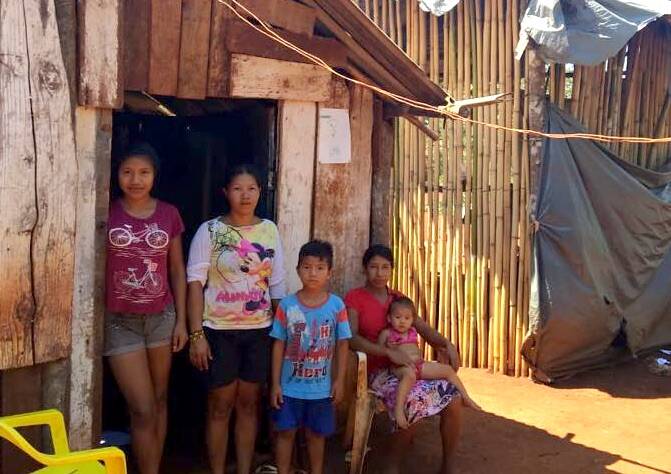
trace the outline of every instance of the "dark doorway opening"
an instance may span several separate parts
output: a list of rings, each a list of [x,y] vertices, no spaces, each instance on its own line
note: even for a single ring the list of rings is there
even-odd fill
[[[113,200],[119,195],[114,164],[132,142],[140,140],[150,143],[157,151],[161,164],[161,171],[153,193],[155,197],[175,205],[179,210],[185,225],[183,243],[186,259],[191,239],[200,224],[206,220],[222,214],[225,210],[225,201],[221,190],[225,173],[228,169],[242,163],[253,163],[259,170],[264,180],[264,188],[257,211],[260,217],[274,219],[275,197],[274,181],[276,162],[276,102],[253,100],[222,100],[188,101],[165,97],[151,97],[143,94],[127,93],[125,110],[114,114],[112,154],[111,195]],[[204,436],[206,389],[203,378],[190,366],[187,348],[173,357],[169,394],[169,423],[164,459],[177,460],[183,458],[198,462],[204,460],[205,445]],[[128,432],[129,423],[125,401],[119,391],[106,363],[104,375],[102,428],[104,432]]]

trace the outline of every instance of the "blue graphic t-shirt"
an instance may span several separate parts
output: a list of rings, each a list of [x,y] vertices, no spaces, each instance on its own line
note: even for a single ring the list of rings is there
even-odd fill
[[[318,307],[309,307],[302,304],[296,295],[293,294],[282,299],[276,313],[270,336],[286,343],[281,375],[281,384],[283,395],[301,399],[320,399],[330,397],[332,380],[331,367],[337,341],[352,338],[345,305],[339,297],[331,294],[326,302]]]

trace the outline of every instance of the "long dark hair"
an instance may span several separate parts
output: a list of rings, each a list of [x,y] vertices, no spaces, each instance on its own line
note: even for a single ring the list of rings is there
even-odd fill
[[[230,212],[230,205],[223,191],[227,189],[236,177],[242,175],[247,174],[253,177],[256,183],[259,188],[260,192],[263,190],[263,181],[262,176],[258,168],[254,164],[248,163],[242,163],[234,166],[226,171],[222,183],[221,189],[224,196],[223,214],[226,214]]]
[[[365,268],[368,264],[374,257],[378,256],[386,260],[390,263],[393,268],[394,264],[394,259],[392,250],[388,247],[384,245],[380,244],[374,244],[369,247],[365,252],[362,259],[362,263]]]
[[[222,189],[226,189],[237,176],[245,174],[251,175],[255,180],[260,190],[263,186],[263,181],[261,177],[261,174],[256,166],[250,163],[242,163],[233,167],[227,171],[224,177]]]
[[[111,198],[121,197],[123,194],[119,185],[118,174],[120,168],[124,162],[133,157],[141,157],[146,159],[150,164],[154,171],[154,181],[151,193],[155,191],[158,185],[161,167],[160,159],[154,147],[146,141],[135,141],[130,144],[122,155],[112,163],[112,181]]]

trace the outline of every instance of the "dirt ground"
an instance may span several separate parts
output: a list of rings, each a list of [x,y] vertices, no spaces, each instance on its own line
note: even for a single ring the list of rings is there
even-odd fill
[[[461,474],[509,473],[513,474],[598,473],[655,474],[671,474],[671,378],[651,375],[641,360],[616,367],[583,374],[553,386],[539,385],[529,380],[495,375],[479,369],[462,369],[459,373],[472,396],[484,409],[480,414],[466,409],[461,444],[458,451],[457,472]],[[440,442],[436,418],[421,423],[403,471],[414,474],[435,474],[440,461]],[[389,425],[383,413],[376,418],[366,468],[366,473],[383,473]],[[172,459],[168,456],[169,474],[206,473],[203,459]],[[344,473],[343,453],[337,438],[328,447],[327,473],[334,474]]]
[[[572,473],[591,474],[612,472],[632,474],[671,474],[671,378],[649,374],[642,360],[613,368],[586,373],[552,386],[539,385],[529,380],[493,375],[484,370],[462,369],[459,373],[472,396],[483,408],[482,414],[467,410],[457,464],[457,472],[464,474],[505,473]],[[437,420],[430,420],[420,427],[404,471],[416,474],[433,474],[440,460],[440,448],[437,438]],[[383,472],[384,450],[381,446],[370,453],[368,472]],[[380,443],[380,435],[375,438],[376,444]]]

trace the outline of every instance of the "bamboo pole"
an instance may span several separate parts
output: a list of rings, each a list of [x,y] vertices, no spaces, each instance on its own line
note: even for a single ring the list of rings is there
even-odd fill
[[[483,218],[484,214],[484,203],[483,199],[484,191],[483,183],[485,162],[484,157],[484,145],[482,141],[484,126],[478,125],[475,130],[473,141],[477,145],[476,172],[476,184],[474,192],[476,201],[477,229],[475,240],[475,289],[476,293],[475,302],[477,341],[477,367],[486,367],[486,341],[484,337],[486,324],[485,320],[483,284],[485,271],[483,246],[484,232]],[[484,93],[483,80],[483,40],[484,30],[483,3],[477,0],[474,3],[475,15],[474,42],[476,46],[475,63],[473,70],[474,77],[473,86],[473,96],[479,96]],[[481,107],[475,113],[475,118],[481,122],[484,118],[484,112]]]
[[[430,303],[428,316],[431,327],[437,328],[437,308],[435,299],[438,286],[438,263],[440,246],[438,240],[438,233],[440,214],[438,207],[438,196],[440,171],[438,166],[439,160],[439,148],[440,142],[429,142],[430,150],[428,157],[430,161],[428,167],[431,173],[429,180],[430,186],[430,198],[431,206],[430,223],[431,227],[430,236],[431,257],[430,264],[430,284],[428,301]],[[430,20],[430,77],[433,82],[439,83],[439,55],[438,40],[439,36],[438,23],[438,17],[431,15]],[[434,130],[438,129],[438,120],[434,118],[431,121],[431,126]],[[428,356],[433,359],[433,349]]]
[[[466,172],[463,207],[464,211],[464,221],[462,243],[462,261],[464,288],[464,338],[466,349],[465,357],[469,368],[474,366],[474,341],[473,334],[474,330],[473,317],[473,290],[472,271],[473,265],[471,240],[472,230],[472,199],[473,177],[472,141],[473,129],[471,124],[465,124],[463,130],[464,143],[463,148],[464,152],[463,163]],[[470,97],[471,78],[472,72],[471,68],[472,20],[471,1],[465,0],[463,4],[464,42],[463,66],[464,72],[461,94],[464,98]]]
[[[509,249],[510,253],[509,260],[509,287],[511,332],[509,332],[511,338],[510,344],[513,349],[510,364],[515,375],[519,376],[520,368],[517,356],[520,352],[519,341],[517,336],[520,319],[517,288],[518,284],[519,246],[519,238],[520,224],[519,220],[520,188],[520,136],[512,133],[511,141],[511,169],[510,173],[511,191],[511,228]],[[520,128],[520,100],[521,66],[519,61],[513,61],[513,77],[512,88],[513,98],[511,120],[511,127]],[[519,36],[519,28],[517,19],[519,18],[519,2],[513,2],[510,14],[511,28],[511,40]]]

